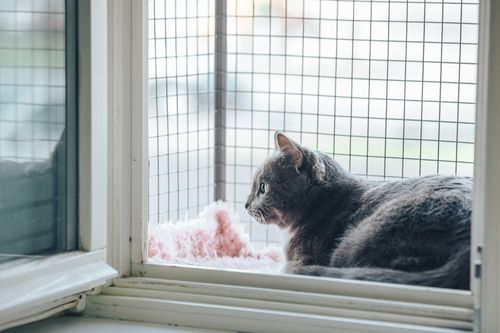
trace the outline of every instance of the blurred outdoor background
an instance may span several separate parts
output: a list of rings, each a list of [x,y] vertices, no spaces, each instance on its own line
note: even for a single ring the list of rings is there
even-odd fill
[[[255,245],[280,243],[281,232],[251,221],[243,208],[255,170],[274,149],[273,133],[281,129],[301,143],[328,153],[354,174],[370,178],[398,178],[440,173],[472,176],[473,169],[476,73],[477,67],[478,0],[436,1],[254,0],[228,0],[225,33],[227,45],[225,70],[226,134],[226,171],[225,178],[226,200],[233,203]],[[215,57],[215,25],[222,21],[215,15],[215,0],[149,0],[149,159],[150,163],[149,216],[152,223],[172,221],[195,215],[214,199],[214,181]]]
[[[65,80],[65,0],[47,0],[27,1],[1,0],[0,5],[0,159],[7,159],[13,161],[42,161],[48,159],[61,136],[65,127],[65,95],[66,91]]]
[[[27,255],[44,255],[71,250],[77,248],[76,205],[76,103],[67,103],[66,96],[68,91],[76,102],[76,87],[67,89],[66,57],[68,53],[66,23],[73,27],[77,21],[66,21],[66,3],[75,4],[70,0],[0,0],[0,229],[0,261]],[[75,65],[68,71],[72,81],[77,82]],[[76,30],[72,29],[68,36],[71,41],[76,41]],[[71,126],[66,127],[68,114],[72,116]],[[76,58],[69,56],[75,64]]]

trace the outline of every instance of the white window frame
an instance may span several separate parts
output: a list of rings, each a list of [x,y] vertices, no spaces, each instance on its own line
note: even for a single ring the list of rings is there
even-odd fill
[[[478,332],[496,332],[500,327],[500,243],[500,206],[497,201],[500,196],[500,149],[497,144],[500,140],[500,46],[498,42],[500,38],[500,4],[493,0],[485,0],[480,3],[479,25],[478,80],[477,93],[476,142],[474,175],[475,179],[473,220],[476,224],[473,229],[472,244],[476,246],[474,261],[480,277],[472,290],[474,295],[477,318]],[[482,248],[479,254],[477,246]],[[475,273],[473,268],[471,274]]]
[[[284,275],[275,275],[190,267],[146,264],[147,192],[148,176],[147,143],[147,0],[109,0],[109,47],[110,135],[111,155],[109,185],[112,193],[110,204],[109,260],[122,276],[101,294],[89,298],[87,314],[96,316],[219,329],[259,332],[302,332],[306,331],[331,332],[453,332],[453,328],[479,332],[494,332],[500,325],[500,265],[498,254],[500,250],[500,206],[497,202],[500,195],[500,151],[494,144],[500,140],[500,113],[496,109],[500,103],[500,46],[496,41],[500,40],[500,6],[491,0],[480,0],[480,24],[475,165],[474,172],[475,180],[471,264],[471,292],[367,282]]]
[[[117,271],[106,264],[107,188],[107,145],[107,121],[107,64],[106,60],[107,36],[101,32],[106,31],[107,19],[106,3],[100,0],[83,0],[78,2],[78,74],[78,83],[79,175],[79,200],[78,204],[79,250],[54,255],[42,258],[13,260],[0,266],[0,330],[42,319],[56,314],[68,309],[83,310],[87,293],[100,286],[104,285],[108,280],[117,275]]]

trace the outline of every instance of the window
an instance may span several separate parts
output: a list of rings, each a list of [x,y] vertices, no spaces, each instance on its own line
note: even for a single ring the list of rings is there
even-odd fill
[[[75,13],[67,13],[64,0],[31,3],[10,1],[2,3],[0,32],[1,46],[0,87],[1,91],[0,118],[0,225],[3,231],[0,236],[0,260],[25,255],[44,255],[77,249],[77,217],[76,194],[77,188],[76,155],[76,52],[74,43],[76,36],[75,22],[68,22],[65,17],[74,17]]]
[[[107,135],[106,96],[106,39],[102,38],[106,23],[106,5],[101,1],[48,0],[32,1],[6,1],[0,1],[0,224],[2,230],[0,234],[0,330],[56,315],[68,309],[80,311],[84,308],[86,294],[116,275],[116,271],[106,264],[106,225],[107,171],[105,139]]]
[[[154,1],[149,1],[148,38],[149,221],[154,225],[196,216],[210,201],[225,200],[233,203],[254,246],[282,245],[282,233],[272,226],[265,226],[251,220],[244,207],[255,170],[274,149],[274,131],[282,130],[301,143],[329,154],[344,167],[360,177],[388,179],[438,174],[473,175],[479,0],[466,0],[452,3],[369,1],[227,1],[225,8],[219,8],[216,1]]]
[[[169,1],[142,2],[110,0],[110,33],[113,64],[112,77],[112,106],[113,188],[112,258],[124,277],[116,280],[99,295],[89,297],[87,315],[150,321],[160,323],[230,330],[261,332],[309,331],[328,332],[427,331],[460,330],[465,331],[494,329],[498,320],[495,287],[498,281],[497,244],[498,231],[497,206],[492,200],[498,196],[498,177],[493,170],[500,164],[493,145],[498,132],[495,107],[499,94],[495,93],[498,79],[494,74],[498,59],[493,43],[496,39],[498,9],[487,0],[481,1],[480,7],[475,3],[460,3],[461,10],[471,4],[480,11],[480,37],[478,57],[478,117],[464,121],[477,122],[474,170],[477,187],[475,194],[475,221],[472,245],[474,271],[484,275],[474,275],[471,292],[344,280],[334,280],[285,275],[256,274],[247,272],[146,263],[147,221],[159,218],[159,211],[149,210],[147,198],[158,201],[157,193],[149,192],[148,144],[154,145],[165,133],[157,135],[148,133],[148,123],[156,122],[156,74],[148,71],[157,60],[148,44],[153,38],[151,29],[162,27],[162,17],[153,24],[148,17],[155,5],[161,15],[178,15],[175,26],[179,30],[186,25],[183,12],[177,13],[178,8],[184,9],[184,3]],[[219,110],[225,110],[221,92],[229,92],[223,79],[229,71],[222,62],[214,62],[215,83],[214,142],[214,173],[219,176],[227,174],[219,169],[222,154],[219,147],[225,147],[226,128],[217,125],[230,122]],[[214,25],[214,54],[229,55],[230,45],[220,41],[229,34],[229,24]],[[225,0],[214,2],[214,22],[229,19],[230,8]],[[424,24],[433,27],[443,21],[444,13],[431,19],[425,5],[434,3],[424,2]],[[434,154],[432,167],[438,168],[439,162],[468,164],[466,160],[439,158]],[[361,6],[390,6],[386,1],[360,1]],[[323,14],[336,13],[337,1],[320,1],[333,9],[329,12],[320,8]],[[172,219],[178,219],[177,203],[171,205]],[[381,139],[411,140],[403,136],[385,137],[385,132]],[[161,86],[161,77],[157,86],[175,90],[179,84]],[[295,130],[295,135],[307,137],[308,130]],[[188,209],[179,203],[181,219]],[[190,9],[197,8],[192,0],[185,6]],[[189,214],[196,214],[197,207],[191,205]],[[379,155],[365,157],[400,158],[386,155]],[[377,19],[388,25],[388,16]],[[155,44],[160,50],[166,39]],[[415,10],[407,13],[422,15],[422,11]],[[195,27],[190,19],[187,29]],[[184,61],[181,56],[170,61]],[[214,193],[224,193],[220,186]],[[397,9],[390,8],[390,13],[398,13]],[[438,117],[437,123],[448,121]],[[238,7],[247,3],[238,0]],[[184,132],[171,131],[174,136]],[[348,140],[356,137],[348,133]],[[453,4],[446,1],[437,5]],[[396,7],[402,4],[390,1]],[[214,186],[220,178],[214,177]],[[235,75],[249,74],[242,71]],[[438,141],[446,140],[438,135]],[[175,171],[170,177],[178,177]],[[252,84],[253,93],[258,91]],[[381,177],[390,175],[379,173]]]

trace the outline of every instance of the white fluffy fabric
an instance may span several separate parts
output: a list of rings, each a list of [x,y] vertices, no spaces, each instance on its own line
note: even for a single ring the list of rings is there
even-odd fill
[[[149,225],[148,250],[149,263],[184,265],[192,265],[216,268],[247,270],[261,272],[276,273],[280,271],[284,263],[284,255],[282,249],[275,246],[270,246],[257,250],[251,243],[248,235],[244,231],[238,217],[227,203],[218,202],[208,206],[197,218],[166,223]]]

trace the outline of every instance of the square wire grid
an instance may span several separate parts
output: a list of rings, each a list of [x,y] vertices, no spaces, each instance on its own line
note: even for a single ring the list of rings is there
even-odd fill
[[[65,31],[65,0],[20,1],[5,0],[0,2],[0,159],[21,162],[43,161],[49,158],[61,136],[65,126],[66,110]]]
[[[76,123],[77,113],[76,0],[1,0],[0,5],[0,226],[0,261],[27,255],[46,255],[77,249],[77,211],[76,206],[77,172]]]
[[[225,79],[222,90],[209,90],[219,96],[224,93],[223,117],[224,151],[224,176],[219,185],[224,187],[226,200],[233,203],[245,222],[254,244],[280,243],[280,232],[250,221],[243,206],[250,189],[252,175],[265,158],[274,151],[273,135],[276,130],[282,130],[301,143],[328,153],[354,174],[370,178],[399,178],[439,173],[448,174],[472,175],[473,165],[478,22],[479,3],[475,0],[453,1],[396,1],[266,0],[228,0],[224,11],[216,14],[210,11],[212,31],[224,13],[225,24],[219,35],[225,42],[223,54],[211,50],[210,57],[225,57],[225,65],[219,68],[217,74]],[[166,50],[171,53],[185,37],[174,30],[172,46]],[[163,169],[176,184],[182,182],[174,170]],[[214,99],[210,99],[206,109],[211,111],[209,119],[215,118]],[[150,4],[164,3],[170,9],[177,2],[151,0]],[[183,12],[171,10],[179,16],[173,19],[184,23]],[[173,82],[183,77],[184,67],[177,73]],[[158,107],[150,104],[150,114],[157,114]],[[169,193],[180,198],[178,189],[173,187]],[[188,204],[192,213],[202,205]],[[149,133],[156,141],[159,137],[154,129]],[[152,170],[152,184],[160,187]],[[167,150],[163,156],[176,155],[176,151]],[[178,217],[179,206],[169,210]],[[209,141],[209,152],[213,154],[214,144]],[[162,126],[154,117],[153,126]],[[198,6],[187,6],[187,11]],[[213,178],[207,178],[213,187]],[[156,103],[155,95],[149,100]],[[197,168],[195,173],[204,177]],[[216,8],[212,0],[210,8]],[[204,55],[196,52],[198,58]]]
[[[205,206],[214,200],[214,119],[215,111],[214,60],[214,26],[215,14],[214,1],[198,0],[183,1],[169,0],[154,1],[149,0],[149,158],[150,166],[149,189],[149,217],[151,222],[163,222],[176,220],[195,215]]]

